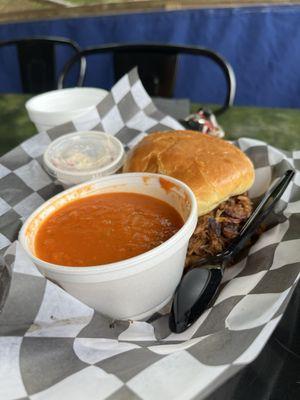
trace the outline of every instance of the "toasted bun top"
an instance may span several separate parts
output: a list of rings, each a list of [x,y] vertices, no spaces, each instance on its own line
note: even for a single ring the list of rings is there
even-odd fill
[[[152,133],[139,142],[129,153],[123,169],[124,172],[146,172],[159,173],[171,176],[185,182],[193,191],[197,199],[199,216],[207,213],[232,196],[238,195],[246,191],[252,186],[254,179],[254,169],[251,161],[243,152],[227,141],[193,131],[172,131]]]

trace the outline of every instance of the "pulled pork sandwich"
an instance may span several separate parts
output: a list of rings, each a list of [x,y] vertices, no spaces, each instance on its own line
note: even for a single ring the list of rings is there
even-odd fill
[[[172,131],[168,132],[157,132],[147,136],[130,151],[122,172],[144,172],[159,173],[171,176],[185,182],[193,191],[196,197],[198,205],[198,223],[194,233],[190,240],[189,245],[186,265],[189,266],[199,259],[218,254],[238,235],[239,231],[252,212],[252,205],[246,191],[252,186],[254,179],[254,168],[249,158],[235,146],[226,141],[207,135],[198,133],[194,131]]]

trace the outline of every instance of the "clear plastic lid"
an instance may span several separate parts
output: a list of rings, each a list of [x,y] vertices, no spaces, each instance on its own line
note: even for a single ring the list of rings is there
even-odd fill
[[[70,184],[74,184],[98,177],[112,174],[119,170],[123,165],[125,153],[122,143],[118,139],[113,136],[103,132],[91,131],[84,131],[65,135],[55,140],[49,145],[44,154],[44,161],[47,171],[53,176],[61,180],[66,181],[70,180]]]

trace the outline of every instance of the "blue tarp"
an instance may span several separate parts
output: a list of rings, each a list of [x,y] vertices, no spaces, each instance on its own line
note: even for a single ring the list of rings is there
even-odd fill
[[[163,12],[151,12],[116,15],[6,24],[0,25],[0,40],[21,37],[43,35],[65,36],[74,39],[83,47],[114,42],[156,42],[192,44],[211,48],[223,55],[232,64],[237,80],[237,89],[236,104],[279,107],[300,107],[300,6],[263,6],[261,7],[187,10]],[[216,69],[189,59],[182,59],[179,68],[179,77],[176,89],[176,96],[211,102],[223,97],[224,89],[221,76]],[[5,92],[20,91],[20,83],[16,76],[17,68],[12,59],[13,53],[0,51],[0,91]],[[89,63],[86,85],[108,87],[112,84],[112,67],[109,58],[95,60],[94,56]],[[61,63],[66,59],[66,55],[59,56]]]

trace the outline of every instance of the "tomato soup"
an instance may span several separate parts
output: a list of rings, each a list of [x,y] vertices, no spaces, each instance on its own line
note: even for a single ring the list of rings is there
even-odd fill
[[[51,214],[41,225],[36,235],[35,242],[35,254],[41,259],[55,264],[67,266],[93,266],[116,262],[133,257],[150,250],[164,242],[176,233],[183,225],[183,220],[177,211],[171,206],[165,202],[147,195],[121,192],[94,195],[71,202]]]

